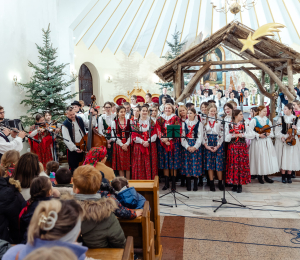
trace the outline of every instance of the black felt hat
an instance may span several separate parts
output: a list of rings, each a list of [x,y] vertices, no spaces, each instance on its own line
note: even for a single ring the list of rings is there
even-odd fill
[[[73,101],[75,102],[71,103],[71,106],[76,105],[80,107],[81,107],[81,103],[80,105],[79,101]]]

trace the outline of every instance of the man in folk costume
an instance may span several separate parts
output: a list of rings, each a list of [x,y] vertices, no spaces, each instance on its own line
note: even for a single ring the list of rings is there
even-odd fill
[[[81,103],[79,101],[75,101],[71,103],[71,107],[72,106],[74,111],[77,115],[78,116],[83,120],[84,126],[86,128],[90,127],[89,126],[89,121],[88,119],[82,111],[81,112],[82,107]]]
[[[84,156],[83,151],[79,148],[79,144],[84,135],[86,134],[85,129],[84,123],[81,117],[77,116],[75,111],[73,107],[68,107],[66,113],[67,118],[63,123],[62,130],[62,134],[63,138],[65,138],[64,142],[68,149],[67,154],[68,162],[70,169],[73,175],[74,170],[78,167],[79,163],[83,160]]]
[[[257,95],[257,90],[254,86],[251,90],[250,100],[251,104],[249,105],[258,106],[260,105],[260,97],[258,93]]]

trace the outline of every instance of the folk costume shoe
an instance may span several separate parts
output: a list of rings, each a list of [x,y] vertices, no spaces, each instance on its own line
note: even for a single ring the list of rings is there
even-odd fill
[[[237,189],[237,193],[242,193],[242,185],[238,185]]]
[[[258,179],[259,183],[264,184],[264,182],[261,174],[260,176],[259,174]]]
[[[186,180],[186,176],[185,175],[181,175],[181,185],[179,186],[184,187],[185,187],[186,183],[185,185]]]
[[[290,178],[292,178],[291,174],[287,174],[287,183],[290,184],[292,183],[292,179]]]
[[[202,187],[203,185],[203,176],[199,176],[199,179],[198,186]]]
[[[214,191],[213,192],[215,191],[215,187],[214,180],[210,180],[210,191]]]
[[[187,191],[191,191],[191,177],[186,177],[186,185]]]
[[[167,176],[165,176],[165,184],[163,188],[161,189],[163,190],[167,190],[169,187],[169,177]]]
[[[220,181],[219,179],[218,183],[218,187],[220,191],[223,191],[224,190],[224,186],[221,179]]]
[[[198,178],[197,177],[193,177],[194,181],[193,191],[197,191],[198,189]]]
[[[286,174],[282,174],[282,183],[286,184]]]
[[[237,191],[238,186],[237,185],[233,185],[232,191],[234,192],[238,192]]]
[[[266,175],[264,177],[265,182],[270,183],[272,183],[275,182]]]

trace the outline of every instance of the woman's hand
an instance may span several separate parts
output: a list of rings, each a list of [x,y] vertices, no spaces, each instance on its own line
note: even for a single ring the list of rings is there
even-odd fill
[[[144,147],[149,147],[149,145],[148,141],[144,141],[143,144]]]
[[[163,138],[161,139],[163,143],[165,143],[169,141],[168,138]]]
[[[127,144],[123,144],[122,147],[123,150],[127,152],[128,150],[128,145]]]
[[[292,125],[293,130],[294,129],[297,129],[296,125]]]
[[[109,142],[107,146],[109,148],[111,148],[111,144]]]
[[[266,138],[266,135],[264,134],[260,134],[259,137],[262,138]]]
[[[285,142],[286,141],[285,137],[281,137],[282,142]]]
[[[168,141],[165,143],[168,147],[170,144],[170,142]]]
[[[190,147],[190,152],[193,153],[197,150],[196,149],[195,147]]]

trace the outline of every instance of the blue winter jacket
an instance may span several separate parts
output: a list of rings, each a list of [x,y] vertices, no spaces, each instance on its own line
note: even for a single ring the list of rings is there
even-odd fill
[[[132,209],[142,209],[146,200],[145,197],[140,194],[136,191],[134,187],[130,187],[122,191],[117,194],[117,198],[121,204],[125,207]]]

